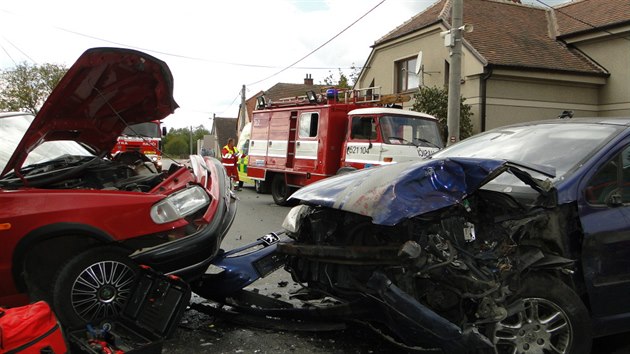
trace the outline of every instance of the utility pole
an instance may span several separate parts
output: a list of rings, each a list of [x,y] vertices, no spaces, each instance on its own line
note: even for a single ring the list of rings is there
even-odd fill
[[[447,35],[450,35],[450,54],[451,60],[450,67],[448,93],[448,108],[447,113],[448,139],[447,146],[455,143],[459,141],[460,109],[461,64],[462,48],[463,12],[463,0],[453,0],[452,7],[451,29]]]
[[[239,119],[239,123],[237,128],[238,132],[244,127],[247,121],[247,116],[246,97],[245,99],[246,91],[246,86],[242,84],[241,97],[240,114]]]
[[[189,133],[190,141],[189,143],[190,147],[190,155],[194,154],[193,153],[193,148],[192,141],[193,133],[192,126],[190,126],[190,135]]]

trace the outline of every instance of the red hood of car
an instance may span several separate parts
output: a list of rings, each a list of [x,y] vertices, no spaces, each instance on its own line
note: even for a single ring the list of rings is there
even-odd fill
[[[48,98],[35,118],[2,172],[2,176],[14,169],[21,168],[29,152],[45,141],[64,140],[72,140],[86,145],[97,154],[110,152],[126,125],[162,119],[174,112],[178,106],[173,97],[173,77],[166,63],[145,53],[129,49],[115,48],[92,48],[83,53],[60,81]]]

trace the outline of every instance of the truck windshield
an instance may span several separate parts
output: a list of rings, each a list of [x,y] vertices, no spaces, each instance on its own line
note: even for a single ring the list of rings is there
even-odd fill
[[[125,128],[121,135],[132,136],[137,136],[155,138],[160,138],[160,131],[159,124],[155,122],[147,122],[141,123],[131,125]]]
[[[441,149],[442,145],[437,125],[435,120],[425,119],[417,117],[398,115],[387,115],[380,118],[380,126],[383,137],[383,142],[387,144],[423,146],[430,147],[437,147]]]

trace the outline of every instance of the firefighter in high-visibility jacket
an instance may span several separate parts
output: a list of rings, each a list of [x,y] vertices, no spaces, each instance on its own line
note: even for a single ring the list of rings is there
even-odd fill
[[[239,190],[243,187],[243,182],[239,178],[237,166],[238,159],[245,156],[234,146],[234,138],[229,138],[226,145],[222,148],[221,159],[222,163],[226,170],[228,175],[235,184],[234,187],[235,190]]]

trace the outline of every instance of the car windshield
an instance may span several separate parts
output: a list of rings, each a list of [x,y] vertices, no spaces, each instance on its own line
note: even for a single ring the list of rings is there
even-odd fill
[[[160,138],[160,132],[159,125],[154,122],[147,122],[141,123],[131,125],[125,128],[121,135],[134,136],[138,136],[156,138]]]
[[[434,154],[434,158],[451,157],[466,157],[500,159],[546,166],[555,168],[556,172],[555,180],[559,180],[611,138],[619,132],[619,126],[582,123],[562,124],[561,123],[549,123],[498,128],[472,137]],[[531,173],[538,178],[544,178],[535,173]]]
[[[0,118],[0,135],[2,138],[0,141],[0,171],[4,170],[6,165],[34,118],[32,115],[27,114],[10,116]],[[35,149],[29,153],[24,166],[35,163],[39,163],[54,159],[64,155],[87,156],[92,156],[90,152],[74,141],[49,141],[39,145]]]
[[[425,119],[417,117],[390,115],[380,117],[380,126],[383,136],[383,140],[385,144],[407,145],[441,147],[441,141],[437,125],[435,120]]]

